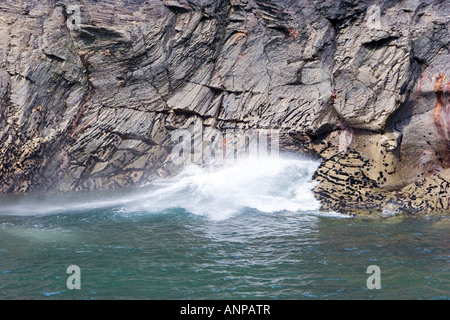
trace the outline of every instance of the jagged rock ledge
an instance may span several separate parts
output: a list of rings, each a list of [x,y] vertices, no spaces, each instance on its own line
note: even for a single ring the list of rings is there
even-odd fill
[[[319,154],[323,161],[314,178],[319,182],[314,191],[325,209],[347,213],[376,212],[449,212],[450,150],[450,8],[445,1],[370,1],[212,0],[86,1],[45,0],[41,1],[7,0],[0,4],[0,193],[23,192],[35,190],[64,191],[120,188],[144,183],[157,177],[171,175],[176,168],[169,162],[172,149],[171,131],[182,128],[192,128],[198,120],[207,129],[280,129],[282,149]]]

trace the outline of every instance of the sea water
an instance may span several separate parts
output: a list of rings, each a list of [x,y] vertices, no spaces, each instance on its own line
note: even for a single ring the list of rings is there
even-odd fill
[[[246,159],[235,164],[219,168],[205,168],[191,165],[174,178],[157,180],[143,187],[107,192],[73,193],[55,196],[40,194],[0,196],[0,299],[450,299],[450,261],[449,218],[445,216],[397,217],[392,213],[389,218],[368,219],[354,218],[331,212],[323,212],[311,191],[315,184],[310,180],[320,161],[299,157],[284,157],[276,159]],[[380,289],[370,289],[368,266],[378,266]],[[80,289],[72,289],[67,280],[71,275],[68,266],[78,266]]]

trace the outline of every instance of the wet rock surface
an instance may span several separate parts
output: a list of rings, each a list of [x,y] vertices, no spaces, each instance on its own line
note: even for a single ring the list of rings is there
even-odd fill
[[[178,129],[192,129],[201,124],[203,138],[228,130],[279,130],[281,150],[319,154],[323,161],[314,178],[318,183],[314,191],[325,209],[348,213],[397,211],[410,212],[449,212],[450,128],[450,7],[448,1],[328,1],[252,0],[106,1],[7,1],[0,2],[0,193],[40,190],[57,191],[108,189],[132,186],[175,174],[179,168],[170,157],[176,143],[171,136]]]

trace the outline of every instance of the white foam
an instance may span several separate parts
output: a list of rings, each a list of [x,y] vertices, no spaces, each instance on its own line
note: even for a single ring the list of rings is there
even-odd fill
[[[215,220],[227,219],[245,208],[251,208],[263,212],[296,211],[318,211],[320,207],[311,190],[315,186],[311,179],[313,174],[319,165],[319,161],[303,158],[272,158],[249,158],[242,160],[235,164],[220,168],[206,168],[193,165],[187,167],[176,177],[156,181],[147,186],[137,189],[131,194],[127,192],[112,198],[101,198],[41,199],[37,202],[29,200],[12,205],[0,207],[0,213],[23,215],[52,214],[106,208],[113,208],[123,213],[144,212],[158,212],[170,208],[182,208],[194,214],[203,215]]]
[[[195,214],[205,215],[213,219],[225,219],[240,211],[244,208],[253,208],[263,212],[319,210],[320,206],[311,190],[314,185],[311,181],[312,175],[319,165],[317,161],[302,159],[264,158],[266,159],[247,158],[234,165],[225,167],[221,169],[202,168],[194,165],[186,167],[180,175],[171,179],[157,182],[160,189],[142,197],[127,209],[136,210],[144,208],[158,208],[171,206],[183,208]]]

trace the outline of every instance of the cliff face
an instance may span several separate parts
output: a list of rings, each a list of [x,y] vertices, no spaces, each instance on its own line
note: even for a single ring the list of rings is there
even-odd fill
[[[448,211],[450,190],[450,6],[447,0],[414,1],[249,0],[109,1],[7,0],[0,2],[0,193],[36,190],[82,190],[124,187],[143,183],[156,177],[174,174],[177,169],[170,157],[174,143],[170,134],[181,128],[191,129],[200,123],[204,139],[217,130],[279,129],[281,149],[317,153],[324,159],[314,178],[319,182],[315,190],[325,209],[352,212],[361,208],[418,211]]]

